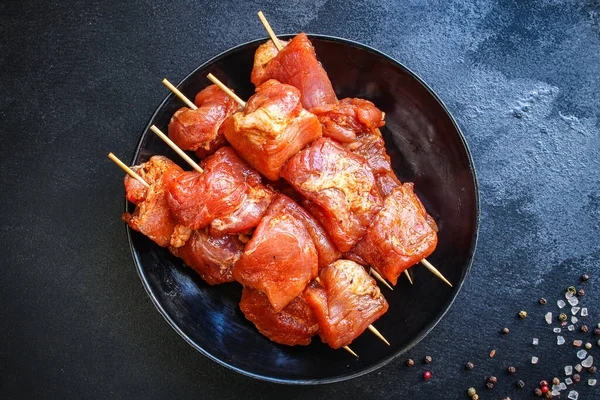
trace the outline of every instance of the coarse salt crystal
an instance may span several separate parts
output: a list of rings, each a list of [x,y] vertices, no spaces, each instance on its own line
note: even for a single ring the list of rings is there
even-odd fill
[[[593,364],[593,356],[589,355],[585,360],[581,362],[582,367],[588,368],[592,366]]]
[[[571,322],[574,324],[578,322],[578,318],[574,316],[571,317]]]
[[[531,363],[533,364],[537,364],[539,360],[539,358],[534,356],[531,359]]]
[[[557,335],[557,345],[561,345],[565,343],[565,341],[564,337],[559,335],[558,337]]]
[[[547,323],[547,324],[551,324],[552,322],[552,314],[553,313],[549,312],[545,314],[545,319]]]
[[[574,325],[569,325],[568,328],[569,331],[574,331],[575,328]]]
[[[553,389],[552,392],[552,396],[559,396],[560,394],[560,393],[557,389]]]
[[[572,314],[575,315],[580,311],[580,307],[572,307],[571,310]]]
[[[578,392],[574,390],[571,390],[568,395],[568,399],[573,400],[577,400],[578,398]]]
[[[565,381],[565,382],[567,385],[571,385],[573,382],[574,381],[570,378],[566,378]]]
[[[577,364],[574,368],[577,372],[581,372],[583,368],[580,364]]]
[[[537,338],[533,338],[533,342],[532,340],[533,345],[536,345],[536,347],[539,343],[539,339]]]
[[[595,386],[597,382],[597,380],[592,378],[588,379],[588,385],[591,386]]]
[[[577,352],[577,357],[582,360],[587,357],[587,351],[582,349]],[[582,364],[583,366],[583,363]]]
[[[566,305],[565,301],[561,300],[558,300],[557,302],[557,306],[561,309],[566,306]]]
[[[580,340],[574,340],[573,342],[573,346],[577,347],[581,347],[583,342]]]
[[[573,369],[573,367],[569,365],[564,367],[565,375],[570,376],[568,375],[572,375]]]
[[[559,333],[561,332],[561,328],[557,327],[553,329],[554,334],[555,333]]]
[[[571,390],[568,395],[568,399],[573,400],[578,400],[578,395],[579,395],[577,391],[573,390]]]
[[[551,389],[553,390],[551,391],[557,391],[561,388],[560,387],[559,385],[553,385]]]
[[[574,293],[570,291],[568,291],[565,293],[565,297],[567,300],[573,297],[574,297]]]
[[[584,308],[581,309],[581,316],[588,316],[588,309],[584,307]]]
[[[570,297],[572,298],[568,299],[568,303],[572,306],[576,306],[579,302],[578,298],[576,297]]]
[[[567,389],[567,385],[563,382],[561,382],[560,384],[560,388],[561,392],[562,390],[566,390]]]

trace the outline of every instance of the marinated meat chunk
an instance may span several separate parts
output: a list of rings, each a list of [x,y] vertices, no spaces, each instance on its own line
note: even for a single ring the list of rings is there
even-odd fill
[[[260,58],[258,62],[260,68],[256,69],[257,61],[255,55],[255,70],[251,76],[252,83],[257,87],[269,79],[275,79],[283,83],[291,85],[299,89],[302,97],[302,105],[308,110],[315,107],[338,102],[330,80],[321,64],[317,59],[315,49],[305,33],[301,33],[295,37],[280,51],[276,53],[271,49],[263,48],[259,54]],[[265,61],[272,55],[273,56],[265,65]]]
[[[282,170],[281,175],[285,179],[312,204],[309,210],[321,223],[339,250],[343,252],[348,251],[366,232],[371,220],[381,208],[383,202],[376,185],[374,177],[364,158],[360,156],[347,151],[338,144],[327,138],[322,138],[292,157]]]
[[[181,175],[183,171],[179,166],[164,156],[153,156],[150,160],[138,167],[132,168],[151,186],[147,189],[142,185],[134,182],[133,178],[126,176],[125,181],[126,197],[136,204],[133,214],[124,213],[121,218],[133,229],[140,232],[158,244],[163,247],[169,246],[172,234],[177,224],[167,203],[166,186]]]
[[[384,125],[384,114],[371,101],[355,98],[342,99],[338,104],[328,104],[310,109],[310,112],[317,116],[322,126],[323,136],[331,138],[344,143],[350,143],[356,140],[358,134],[368,133]]]
[[[192,268],[210,285],[214,285],[234,281],[231,269],[241,256],[245,245],[235,236],[214,237],[209,234],[206,229],[194,231],[187,243],[182,247],[170,247],[170,251],[176,256],[182,258],[185,264]]]
[[[304,298],[311,308],[315,315],[319,325],[319,334],[323,342],[335,349],[348,345],[357,337],[361,335],[365,329],[387,311],[389,305],[378,288],[374,279],[370,277],[363,267],[353,261],[345,260],[338,260],[319,272],[319,281],[314,281],[305,289]]]
[[[253,174],[248,175],[245,171],[250,170],[243,160],[239,158],[233,149],[229,147],[223,147],[202,163],[204,169],[203,173],[192,171],[183,173],[167,185],[167,200],[174,216],[179,223],[193,229],[200,229],[208,225],[216,218],[227,215],[238,209],[241,203],[246,199],[248,188],[247,179],[257,179]]]
[[[257,86],[269,79],[267,76],[267,66],[270,60],[276,56],[279,51],[271,39],[259,46],[255,53],[253,68],[251,74],[251,81]],[[279,40],[279,43],[284,47],[290,42]]]
[[[220,89],[215,85],[211,85],[199,92],[195,99],[195,104],[199,108],[195,110],[185,107],[180,109],[172,116],[168,129],[168,137],[175,142],[182,150],[198,151],[196,150],[205,151],[216,150],[219,144],[223,145],[224,141],[222,139],[217,139],[222,122],[238,108],[237,103],[229,97]]]
[[[261,291],[267,296],[275,311],[279,312],[301,293],[312,278],[316,277],[318,270],[318,254],[312,239],[302,220],[290,215],[284,214],[279,202],[275,200],[271,205],[255,231],[251,239],[246,245],[243,255],[233,269],[233,277],[242,284]]]
[[[317,332],[319,328],[313,312],[301,295],[292,300],[282,311],[276,312],[266,296],[259,291],[248,287],[244,287],[240,304],[240,308],[248,320],[254,323],[259,332],[274,342],[290,346],[299,345],[306,345],[310,344],[312,338]]]
[[[352,251],[358,255],[394,285],[402,272],[429,255],[434,251],[437,244],[437,237],[435,224],[414,192],[412,183],[405,183],[396,188],[392,192],[385,200],[383,208],[374,219],[366,234]]]
[[[269,80],[257,88],[255,93],[248,101],[245,109],[229,117],[223,125],[223,132],[226,138],[241,156],[269,180],[277,180],[279,176],[279,171],[286,161],[306,145],[321,137],[321,127],[316,117],[303,109],[300,103],[300,95],[298,90],[292,86],[282,84],[273,80]]]

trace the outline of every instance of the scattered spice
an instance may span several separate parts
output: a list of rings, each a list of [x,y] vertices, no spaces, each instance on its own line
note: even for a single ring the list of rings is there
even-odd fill
[[[471,400],[479,400],[479,396],[476,394],[474,394],[471,398]]]
[[[497,378],[495,376],[491,376],[488,378],[488,382],[493,384],[497,383]]]
[[[511,333],[510,332],[509,328],[505,327],[502,329],[502,333],[505,334]]]
[[[414,366],[415,362],[413,361],[415,360],[409,359],[407,361],[407,366],[410,367]]]
[[[518,380],[517,383],[516,383],[519,388],[524,388],[525,386],[525,382],[522,380]]]
[[[584,273],[581,277],[581,280],[584,281],[584,282],[589,280],[590,278],[589,274],[588,273]]]
[[[487,382],[486,387],[489,389],[493,389],[494,387],[494,383],[490,382]]]
[[[432,357],[428,355],[429,356],[425,356],[424,361],[424,363],[429,364],[432,362]]]
[[[542,306],[543,305],[547,304],[547,300],[546,299],[542,297],[543,298],[540,298],[539,302]]]
[[[559,385],[560,383],[560,379],[558,377],[554,377],[552,381],[553,385]]]
[[[431,378],[431,372],[429,371],[425,371],[423,375],[424,379],[427,380]]]
[[[467,362],[465,366],[465,367],[467,370],[471,370],[474,369],[474,364],[471,362]]]
[[[585,348],[589,350],[590,349],[592,348],[592,344],[588,342],[588,343],[585,344]]]
[[[588,372],[591,374],[595,374],[597,371],[597,367],[595,366],[590,366],[592,367],[588,368]]]
[[[539,388],[535,388],[534,393],[537,397],[541,397],[543,394],[542,390]]]
[[[600,328],[595,328],[594,331],[594,335],[596,336],[600,336]]]
[[[552,392],[550,391],[549,391],[545,393],[545,397],[548,399],[552,399],[554,396]]]
[[[580,296],[580,297],[585,295],[585,290],[581,288],[581,289],[578,290],[577,295]]]
[[[468,389],[467,393],[469,397],[471,397],[475,395],[476,393],[476,389],[472,387]]]
[[[561,313],[558,318],[559,318],[559,320],[563,322],[566,321],[567,321],[567,315],[565,313]]]
[[[547,393],[549,390],[548,386],[546,385],[541,387],[541,392],[543,393]]]
[[[573,346],[577,347],[581,347],[583,343],[581,340],[574,340],[573,342]]]
[[[575,383],[579,383],[581,379],[580,375],[578,374],[574,374],[572,378]]]
[[[548,382],[544,380],[542,380],[539,384],[540,387],[548,386]]]
[[[525,311],[520,311],[519,314],[518,314],[521,319],[523,319],[527,317],[527,312]]]
[[[571,286],[567,289],[567,293],[569,293],[573,295],[576,294],[577,291],[575,287],[573,286]]]
[[[516,373],[516,368],[512,366],[509,366],[511,367],[507,367],[509,368],[507,369],[510,374],[512,374]]]
[[[588,326],[584,324],[584,326],[583,324],[580,328],[581,332],[586,333],[589,331],[589,327]]]
[[[496,351],[495,349],[491,351],[489,355],[491,359],[492,358],[495,356]]]

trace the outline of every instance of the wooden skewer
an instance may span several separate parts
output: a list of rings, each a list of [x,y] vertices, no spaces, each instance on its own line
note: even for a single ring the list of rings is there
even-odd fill
[[[159,129],[153,124],[150,129],[156,134],[164,141],[175,151],[199,173],[203,173],[202,168],[195,162],[182,150],[172,141]]]
[[[369,330],[373,333],[385,343],[389,346],[390,346],[390,344],[385,338],[373,325],[369,325],[368,328]]]
[[[197,110],[199,108],[191,101],[180,91],[172,84],[165,78],[161,82],[167,87],[178,97],[190,108],[193,110]]]
[[[211,73],[210,72],[207,76],[208,79],[216,85],[241,106],[244,107],[246,106],[246,102],[244,101],[218,79]]]
[[[279,40],[275,34],[267,20],[262,11],[258,11],[258,16],[269,35],[272,41],[276,47],[278,51],[282,51],[283,47],[279,41]]]
[[[433,266],[427,259],[423,259],[422,261],[421,259],[421,263],[427,268],[435,275],[451,287],[453,287],[453,285],[442,275],[440,271]]]
[[[386,286],[391,290],[393,290],[393,288],[389,284],[377,271],[370,267],[369,272],[373,277]]]
[[[137,180],[141,183],[147,188],[151,187],[150,186],[142,177],[130,168],[120,160],[111,152],[108,154],[108,158],[109,158],[114,162],[128,174]]]
[[[359,358],[359,356],[348,346],[343,346],[342,348],[349,352],[349,353],[353,355],[357,358]]]
[[[411,276],[408,270],[409,269],[405,270],[404,269],[404,273],[412,286],[413,282],[413,281]]]

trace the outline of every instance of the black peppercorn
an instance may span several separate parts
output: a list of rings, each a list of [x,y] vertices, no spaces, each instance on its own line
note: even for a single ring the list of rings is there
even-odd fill
[[[580,375],[578,374],[574,374],[572,378],[575,383],[579,383],[581,379]]]
[[[518,380],[517,383],[516,383],[519,388],[521,388],[525,387],[525,382],[522,380]]]
[[[597,371],[597,367],[595,366],[590,366],[592,367],[588,368],[588,372],[591,374],[595,374]]]
[[[579,289],[577,293],[580,297],[585,295],[585,293],[584,289]]]
[[[535,388],[534,392],[535,396],[540,397],[544,394],[543,393],[540,388]]]
[[[467,370],[471,370],[474,369],[474,364],[472,362],[467,362],[469,363],[466,363],[465,367]]]
[[[407,362],[407,366],[410,367],[414,366],[415,362],[414,364],[414,360],[410,359],[408,359]]]
[[[427,356],[424,358],[424,362],[427,364],[430,364],[432,362],[432,358],[431,356]]]
[[[506,327],[502,329],[502,333],[504,334],[508,334],[510,332],[509,328]]]
[[[507,369],[510,374],[514,374],[516,372],[516,368],[512,366],[509,366],[511,367],[507,367],[509,368]]]
[[[540,298],[539,303],[543,305],[547,304],[547,300],[544,298]]]
[[[590,330],[589,329],[587,325],[582,325],[580,328],[581,332],[586,333]]]
[[[493,389],[494,387],[494,383],[490,382],[487,382],[486,387],[489,389]]]
[[[488,378],[488,382],[493,384],[497,383],[497,378],[495,376],[491,376]]]
[[[589,280],[590,278],[589,274],[585,273],[581,276],[581,280],[584,281],[584,282]]]

